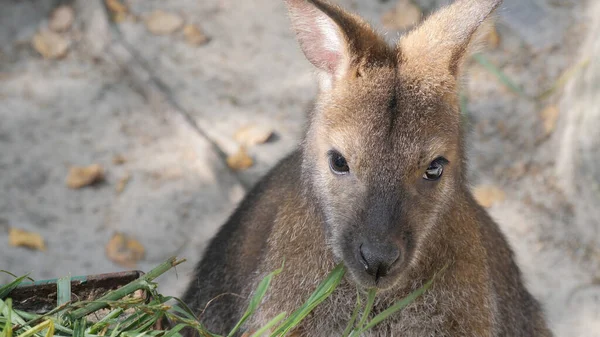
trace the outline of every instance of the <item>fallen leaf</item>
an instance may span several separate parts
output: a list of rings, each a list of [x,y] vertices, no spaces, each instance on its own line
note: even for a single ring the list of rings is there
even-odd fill
[[[202,45],[208,43],[209,39],[208,36],[203,33],[196,25],[189,24],[184,27],[183,32],[185,39],[188,44],[197,46]]]
[[[474,197],[479,204],[484,207],[487,208],[491,207],[494,203],[503,201],[505,198],[505,193],[500,189],[494,186],[490,185],[481,185],[474,188],[473,193]]]
[[[117,0],[105,0],[106,7],[114,14],[124,14],[128,13],[128,9],[126,5],[124,5],[121,1]]]
[[[117,154],[113,156],[112,160],[113,164],[117,165],[121,165],[125,163],[127,161],[125,157],[124,156],[120,154]]]
[[[52,59],[57,59],[61,58],[65,56],[68,50],[69,46],[69,41],[60,35],[56,33],[49,30],[42,30],[34,35],[32,40],[32,44],[33,48],[45,58]]]
[[[69,188],[76,189],[91,185],[104,179],[104,171],[102,167],[98,164],[94,164],[89,166],[83,167],[74,166],[70,168],[66,181],[66,183]]]
[[[107,7],[111,15],[111,20],[114,22],[118,23],[124,21],[128,16],[128,10],[127,6],[122,3],[121,1],[117,0],[105,0],[106,7]]]
[[[498,47],[500,43],[500,36],[498,32],[495,23],[490,29],[488,34],[487,37],[487,44],[488,48],[493,49],[499,48]]]
[[[9,244],[12,246],[18,246],[25,247],[42,251],[46,250],[45,242],[42,236],[36,233],[18,229],[16,228],[9,228]]]
[[[131,175],[128,173],[127,173],[122,177],[121,177],[117,183],[116,187],[116,191],[118,194],[122,193],[126,186],[130,180],[131,179]]]
[[[267,142],[274,134],[273,129],[261,126],[251,125],[247,125],[237,130],[234,135],[234,139],[239,143],[244,146],[248,147]]]
[[[145,248],[139,241],[121,232],[115,232],[105,247],[105,252],[107,257],[114,262],[119,264],[127,268],[134,268],[139,261],[145,256]]]
[[[411,0],[399,0],[394,8],[383,14],[382,19],[381,19],[384,26],[389,29],[396,30],[404,30],[409,28],[413,26],[418,23],[422,16],[422,12],[420,8]]]
[[[557,106],[553,105],[548,105],[540,114],[543,124],[545,135],[551,134],[555,128],[556,124],[559,114],[559,110]]]
[[[251,157],[249,157],[244,146],[240,146],[238,152],[232,155],[227,158],[227,163],[230,168],[234,170],[245,170],[253,165],[253,161]]]
[[[48,26],[52,31],[59,32],[64,32],[69,30],[74,20],[75,14],[73,8],[69,6],[63,5],[55,9],[51,14],[49,21]]]
[[[157,10],[150,14],[145,20],[145,24],[148,30],[152,33],[156,35],[161,35],[170,34],[178,30],[182,27],[184,22],[182,18],[178,15],[173,13],[166,12],[161,10]]]

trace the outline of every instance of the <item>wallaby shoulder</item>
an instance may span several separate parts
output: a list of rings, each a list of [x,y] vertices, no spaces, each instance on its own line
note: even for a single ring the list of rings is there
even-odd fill
[[[522,274],[516,262],[516,257],[500,227],[480,205],[470,196],[470,207],[475,215],[480,228],[482,239],[486,249],[489,266],[490,280],[492,285],[497,313],[496,323],[499,336],[544,336],[549,337],[553,335],[546,326],[545,322],[544,313],[538,301],[527,290]]]
[[[276,217],[280,209],[288,202],[284,196],[299,193],[301,157],[299,151],[295,151],[280,161],[245,197],[231,216],[220,229],[207,248],[204,256],[197,266],[194,277],[183,298],[184,302],[195,312],[201,314],[203,323],[212,331],[222,333],[233,327],[244,309],[249,290],[248,285],[252,283],[261,260]]]

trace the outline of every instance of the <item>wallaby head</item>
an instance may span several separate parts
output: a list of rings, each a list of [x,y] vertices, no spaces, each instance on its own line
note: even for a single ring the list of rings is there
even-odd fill
[[[319,71],[320,91],[304,143],[303,172],[308,192],[315,198],[324,217],[327,242],[337,259],[343,260],[356,284],[366,287],[391,288],[418,257],[424,238],[444,224],[443,218],[463,190],[465,165],[457,90],[461,67],[484,21],[502,0],[459,0],[431,16],[415,29],[400,38],[396,45],[390,45],[360,18],[322,0],[286,0],[293,26],[305,56]]]

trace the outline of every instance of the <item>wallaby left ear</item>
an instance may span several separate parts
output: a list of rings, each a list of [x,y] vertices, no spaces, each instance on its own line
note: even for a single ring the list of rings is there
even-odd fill
[[[491,26],[488,22],[493,11],[501,4],[502,0],[459,0],[433,14],[414,30],[399,40],[398,46],[400,57],[400,61],[407,70],[416,74],[429,74],[444,82],[452,79],[456,80],[460,74],[461,67],[466,57],[472,53],[473,49],[477,47],[478,42]]]

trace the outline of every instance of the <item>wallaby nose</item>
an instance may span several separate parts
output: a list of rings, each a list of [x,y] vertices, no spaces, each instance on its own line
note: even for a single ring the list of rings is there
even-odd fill
[[[361,244],[359,249],[361,261],[365,268],[367,273],[376,277],[376,279],[386,275],[393,264],[399,259],[400,251],[398,247],[392,244],[377,244],[366,242]]]

